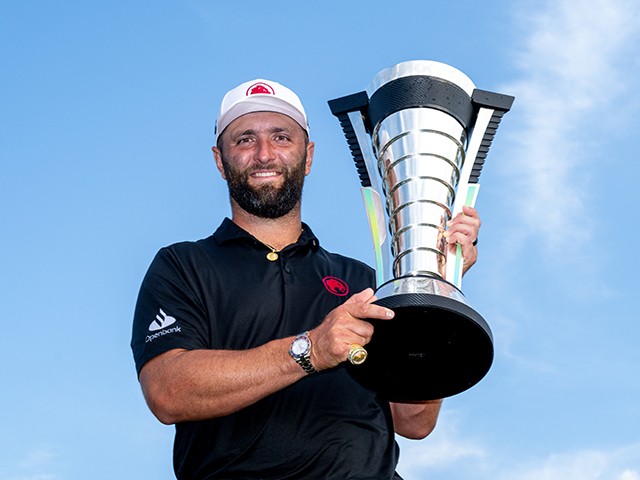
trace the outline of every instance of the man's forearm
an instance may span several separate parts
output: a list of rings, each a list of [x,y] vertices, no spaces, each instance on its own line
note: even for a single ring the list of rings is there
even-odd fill
[[[246,407],[267,396],[295,382],[306,375],[302,369],[287,352],[292,338],[286,338],[273,341],[254,349],[238,351],[220,350],[171,350],[149,361],[141,370],[140,379],[145,398],[151,410],[162,423],[169,424],[225,416]]]
[[[442,400],[427,401],[429,402],[407,404],[403,403],[390,403],[394,424],[394,429],[396,433],[407,438],[414,439],[422,439],[429,435],[435,427],[442,402]]]

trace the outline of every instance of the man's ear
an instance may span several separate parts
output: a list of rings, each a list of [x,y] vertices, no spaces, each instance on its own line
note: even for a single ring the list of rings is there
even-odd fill
[[[215,160],[216,166],[221,175],[224,180],[226,180],[223,163],[222,162],[222,156],[220,151],[218,147],[214,146],[212,148],[213,155]]]
[[[305,175],[309,175],[313,161],[313,158],[315,146],[314,142],[311,142],[311,141],[307,143],[306,150],[307,150],[305,170]]]

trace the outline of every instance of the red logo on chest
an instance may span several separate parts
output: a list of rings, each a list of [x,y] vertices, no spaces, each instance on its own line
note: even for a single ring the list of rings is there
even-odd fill
[[[327,276],[322,279],[324,285],[327,290],[331,293],[337,296],[346,296],[349,292],[349,288],[346,282],[338,278],[331,276]]]

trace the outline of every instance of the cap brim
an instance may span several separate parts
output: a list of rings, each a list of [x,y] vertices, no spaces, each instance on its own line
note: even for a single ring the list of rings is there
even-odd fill
[[[262,112],[271,112],[280,113],[288,116],[295,121],[308,133],[308,128],[306,119],[299,110],[287,102],[271,95],[253,95],[238,102],[229,108],[222,117],[219,118],[216,128],[216,138],[218,138],[231,123],[238,118],[249,113]]]

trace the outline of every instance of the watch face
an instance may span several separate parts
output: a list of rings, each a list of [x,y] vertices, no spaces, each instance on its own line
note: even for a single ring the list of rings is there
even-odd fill
[[[291,346],[291,350],[292,354],[298,356],[307,353],[309,346],[309,342],[306,338],[302,337],[294,340]]]

